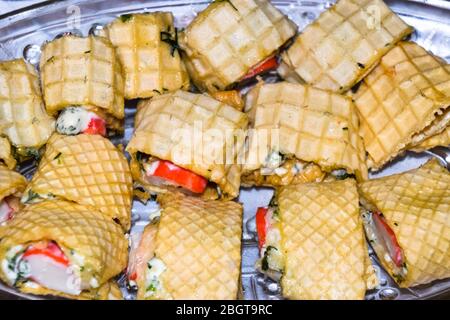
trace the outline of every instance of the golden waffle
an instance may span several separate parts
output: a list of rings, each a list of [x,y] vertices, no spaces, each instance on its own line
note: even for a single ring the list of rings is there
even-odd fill
[[[20,197],[27,184],[27,180],[23,176],[16,172],[11,170],[4,166],[0,164],[0,202],[6,197],[10,195],[16,195]]]
[[[153,187],[143,180],[141,170],[136,158],[136,153],[140,152],[161,159],[168,160],[179,166],[192,171],[217,184],[221,189],[223,193],[234,197],[238,196],[240,180],[240,167],[236,164],[237,154],[243,143],[247,121],[247,116],[230,106],[216,100],[207,95],[190,93],[179,90],[175,92],[155,97],[142,103],[138,108],[135,124],[135,132],[126,149],[133,156],[132,165],[133,178],[148,188],[158,192],[165,192],[161,188]],[[234,136],[243,138],[234,142]]]
[[[5,137],[1,137],[0,135],[0,164],[2,160],[6,166],[10,169],[14,169],[16,165],[16,161],[12,154],[11,146],[9,140]]]
[[[385,217],[388,224],[396,235],[399,244],[403,251],[408,272],[405,280],[398,285],[402,287],[408,287],[426,283],[439,279],[450,277],[450,173],[440,165],[437,160],[432,160],[420,168],[403,173],[365,182],[360,185],[361,196],[380,211]],[[388,272],[392,275],[392,270],[385,265]]]
[[[422,141],[419,145],[415,146],[412,150],[418,152],[422,152],[422,151],[430,149],[437,146],[445,146],[445,147],[450,145],[450,127],[448,127],[443,131]]]
[[[180,43],[186,55],[185,63],[193,81],[199,88],[212,92],[225,89],[245,76],[251,68],[272,55],[290,39],[296,34],[297,26],[285,16],[267,0],[231,0],[229,1],[215,1],[197,16],[180,37]]]
[[[123,227],[128,230],[130,223],[132,195],[132,179],[128,163],[123,153],[116,148],[110,141],[98,135],[88,135],[82,134],[74,136],[65,136],[54,134],[48,141],[46,151],[41,160],[37,170],[26,190],[25,195],[31,191],[38,194],[45,195],[51,194],[60,198],[76,202],[80,204],[92,206],[110,218],[118,219]]]
[[[54,200],[34,204],[29,206],[12,220],[0,241],[0,260],[3,260],[8,250],[13,247],[43,240],[52,240],[58,243],[67,256],[71,256],[68,251],[72,249],[84,257],[84,271],[86,275],[97,277],[100,286],[118,274],[127,266],[128,242],[122,232],[121,227],[106,216],[91,207],[83,206],[67,201]],[[43,288],[32,290],[22,287],[26,292],[44,294],[62,295],[59,292]],[[8,282],[7,278],[0,269],[0,277],[3,281]]]
[[[156,245],[155,256],[163,261],[167,268],[161,276],[161,283],[171,299],[236,299],[238,294],[238,288],[240,273],[241,255],[242,205],[229,201],[204,201],[200,199],[171,193],[158,197],[162,209],[162,213],[156,238]]]
[[[185,67],[178,52],[170,43],[177,38],[176,30],[173,24],[173,14],[168,12],[143,13],[142,14],[122,15],[106,27],[106,35],[115,47],[123,67],[125,78],[125,95],[126,99],[145,98],[170,91],[189,88],[189,78]]]
[[[297,38],[294,43],[283,55],[283,62],[292,69],[305,81],[313,86],[338,92],[345,92],[364,77],[395,44],[414,30],[407,25],[381,0],[340,0],[328,10],[322,13],[316,21],[306,27]]]
[[[443,130],[450,119],[450,114],[446,109],[450,104],[450,65],[446,65],[438,58],[434,56],[418,45],[412,42],[401,42],[382,58],[381,62],[363,81],[354,98],[361,121],[361,133],[369,156],[368,163],[370,168],[377,170],[406,148],[410,148],[427,138]]]
[[[50,114],[54,114],[68,106],[75,105],[87,105],[88,109],[99,108],[118,119],[124,119],[124,82],[120,62],[110,41],[105,38],[92,36],[84,38],[68,35],[47,43],[43,46],[40,64],[41,76],[41,85],[43,89],[44,97],[47,110]]]
[[[262,167],[267,156],[272,150],[277,150],[283,154],[289,156],[293,155],[300,160],[317,163],[324,171],[344,168],[350,173],[354,173],[358,179],[367,179],[367,170],[365,162],[365,153],[362,141],[359,135],[359,125],[357,115],[352,102],[348,97],[308,86],[283,82],[273,84],[261,84],[254,88],[247,96],[247,108],[250,108],[249,114],[252,129],[249,141],[249,151],[245,160],[244,170],[248,172]],[[274,139],[263,139],[268,133],[273,135]]]
[[[31,147],[38,148],[44,145],[54,130],[54,119],[47,114],[42,100],[37,73],[33,66],[21,59],[6,61],[0,62],[0,134],[7,136],[12,144],[17,147]]]
[[[294,185],[281,188],[278,195],[278,201],[280,213],[282,238],[282,246],[285,257],[285,270],[281,281],[283,297],[293,299],[363,299],[366,291],[366,272],[368,260],[368,256],[362,223],[359,213],[358,195],[355,182],[352,178],[335,182]]]

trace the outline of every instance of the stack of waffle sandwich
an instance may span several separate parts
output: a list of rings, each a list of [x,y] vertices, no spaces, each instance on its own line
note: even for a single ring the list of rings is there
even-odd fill
[[[367,290],[378,286],[378,274],[368,256],[370,245],[382,265],[400,287],[411,287],[450,277],[450,173],[435,160],[408,172],[371,180],[368,172],[379,171],[408,150],[418,152],[450,144],[450,65],[421,46],[405,39],[414,31],[381,0],[339,0],[302,31],[268,0],[212,1],[183,31],[178,30],[171,12],[124,14],[104,26],[99,35],[84,37],[67,34],[43,44],[38,73],[34,66],[21,59],[0,62],[0,280],[24,292],[41,295],[56,295],[76,299],[123,299],[116,278],[125,273],[128,283],[137,289],[137,299],[235,299],[240,297],[241,252],[243,207],[237,200],[242,187],[267,187],[275,189],[271,202],[257,209],[255,219],[260,258],[254,267],[265,276],[280,282],[285,299],[364,299]],[[160,209],[151,212],[142,235],[130,235],[132,198],[144,202],[155,199]],[[126,147],[111,143],[110,139],[124,134],[125,100],[138,99],[133,134]],[[36,172],[28,179],[15,171],[22,163],[36,163]]]

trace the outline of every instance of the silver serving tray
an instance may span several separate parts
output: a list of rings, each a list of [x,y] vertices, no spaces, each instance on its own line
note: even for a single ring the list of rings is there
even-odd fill
[[[45,41],[50,40],[65,32],[85,35],[97,32],[101,27],[122,13],[165,10],[173,12],[177,27],[184,27],[210,2],[201,0],[181,1],[94,0],[57,1],[53,0],[0,16],[0,60],[4,60],[23,57],[33,64],[37,65],[40,53],[40,45]],[[441,0],[386,0],[391,8],[416,30],[412,36],[413,40],[450,62],[450,2]],[[249,300],[275,300],[282,299],[279,284],[264,277],[255,270],[254,265],[258,255],[254,217],[257,207],[267,205],[273,193],[269,188],[242,189],[239,199],[244,205],[244,219],[242,255],[242,288],[243,298]],[[430,284],[408,289],[399,289],[382,268],[376,267],[380,280],[380,288],[367,292],[366,299],[413,299],[450,298],[450,279],[437,281]],[[282,1],[271,1],[302,28],[314,20],[322,11],[331,6],[334,1],[314,0],[304,1],[300,0]],[[419,154],[408,153],[394,161],[381,171],[370,175],[376,177],[405,171],[419,166],[433,156],[439,158],[442,164],[450,168],[450,151],[446,148],[436,148],[431,151]],[[146,206],[135,200],[132,211],[133,224],[131,237],[140,233],[148,218],[148,214],[157,204],[149,202]],[[132,134],[135,109],[135,102],[128,101],[126,107],[125,136],[113,138],[114,142],[126,144]],[[40,297],[23,294],[0,283],[0,298],[25,299],[43,299]],[[134,299],[134,292],[126,286],[124,276],[120,276],[118,280],[124,293],[125,299]],[[34,163],[27,163],[21,166],[20,170],[27,178],[31,177],[36,167]],[[376,257],[370,249],[371,259],[378,265]]]

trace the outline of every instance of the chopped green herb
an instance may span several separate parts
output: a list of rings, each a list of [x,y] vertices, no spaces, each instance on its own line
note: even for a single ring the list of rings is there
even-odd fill
[[[40,195],[32,190],[33,189],[30,189],[27,194],[27,197],[25,202],[28,203],[29,203],[35,200],[40,198]]]
[[[365,67],[365,65],[361,63],[358,62],[357,64],[359,68],[364,69]]]
[[[170,28],[169,27],[168,31],[161,31],[160,34],[160,40],[166,43],[170,46],[170,53],[172,57],[174,57],[175,51],[180,50],[180,47],[178,43],[178,32],[177,28],[175,28],[175,32],[173,33],[170,32]]]
[[[398,223],[396,222],[393,223],[395,224],[393,225],[398,226]]]
[[[83,272],[85,269],[85,267],[83,266],[80,267],[80,272]]]
[[[361,81],[357,83],[351,88],[351,92],[354,94],[357,93],[357,92],[359,89],[362,83],[362,81]]]
[[[158,90],[154,89],[152,91],[157,93],[160,94],[162,93]]]
[[[91,53],[91,50],[87,50],[89,51],[85,51],[84,53],[87,54]]]
[[[60,151],[54,158],[53,160],[58,160],[59,165],[60,163],[59,157],[60,158],[62,154]]]
[[[157,289],[153,282],[147,287],[146,291],[156,292]]]
[[[343,127],[342,130],[348,130],[348,127]]]
[[[120,20],[125,23],[126,22],[132,19],[133,17],[133,15],[129,14],[124,14],[120,16]]]
[[[268,246],[265,251],[264,256],[262,259],[261,264],[262,270],[265,271],[269,270],[268,255],[269,255],[271,250],[279,250],[276,247],[272,246]]]
[[[49,60],[48,58],[46,62],[49,63],[54,62],[55,58],[53,55],[51,58],[50,56]]]

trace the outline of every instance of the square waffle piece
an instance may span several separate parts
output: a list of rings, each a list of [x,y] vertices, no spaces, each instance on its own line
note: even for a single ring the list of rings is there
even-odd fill
[[[111,127],[117,127],[120,120],[124,118],[124,82],[120,62],[110,41],[103,37],[91,36],[84,38],[71,35],[67,35],[44,44],[40,61],[41,81],[45,103],[48,113],[53,115],[65,108],[71,106],[82,106],[89,110],[108,117],[107,121]]]
[[[38,149],[44,145],[54,130],[55,120],[46,113],[39,85],[38,75],[33,66],[21,59],[6,61],[0,62],[0,135],[7,136],[13,146],[19,149],[32,148]]]
[[[180,37],[180,44],[185,53],[185,62],[191,77],[197,87],[212,92],[223,90],[242,79],[249,71],[253,67],[267,58],[275,54],[289,39],[295,35],[297,26],[277,9],[268,0],[230,0],[228,1],[214,1],[192,21]]]
[[[238,298],[241,258],[242,214],[242,206],[236,202],[228,201],[206,201],[199,198],[185,196],[178,193],[167,193],[157,197],[161,207],[161,217],[158,225],[148,225],[144,233],[151,232],[151,241],[141,241],[139,251],[152,260],[145,259],[142,264],[143,268],[137,268],[138,299],[186,299],[229,300]],[[141,239],[150,238],[145,233]],[[157,228],[156,233],[150,228]]]
[[[168,192],[164,186],[158,186],[147,181],[139,157],[143,154],[159,159],[169,161],[178,166],[191,171],[216,184],[224,195],[234,197],[238,195],[240,183],[240,167],[237,163],[237,155],[243,144],[248,121],[246,114],[205,94],[195,94],[179,90],[175,92],[154,97],[150,100],[144,101],[139,105],[135,123],[135,132],[126,149],[132,156],[131,167],[134,179],[139,183],[152,192]]]
[[[386,260],[385,255],[381,254],[375,250],[383,266],[393,277],[401,287],[410,287],[431,282],[435,280],[450,277],[450,173],[434,159],[419,168],[403,173],[364,182],[359,187],[364,206],[368,209],[379,211],[384,217],[386,222],[395,235],[399,246],[403,253],[402,275],[396,274],[392,260]]]
[[[174,26],[172,13],[166,12],[151,13],[124,15],[120,16],[106,27],[105,34],[115,47],[123,68],[125,79],[125,95],[126,99],[148,98],[158,94],[179,89],[189,89],[189,78],[177,47],[177,41],[178,37],[177,30]]]
[[[354,178],[341,181],[295,185],[281,187],[277,196],[279,214],[281,221],[282,246],[285,262],[285,268],[281,281],[283,296],[290,299],[302,299],[311,300],[324,299],[328,300],[333,299],[363,299],[367,288],[366,271],[370,263],[361,218],[359,214],[358,194]]]
[[[91,206],[105,215],[120,222],[124,229],[128,230],[130,226],[132,199],[132,179],[130,169],[125,155],[108,140],[99,135],[92,135],[82,134],[74,136],[67,136],[55,134],[49,139],[46,150],[32,179],[28,185],[21,202],[28,203],[40,202],[44,199],[63,199],[84,205]]]
[[[450,121],[450,113],[447,109],[450,105],[450,66],[415,43],[411,42],[400,42],[396,47],[383,57],[380,63],[363,81],[357,92],[353,95],[361,121],[361,133],[369,156],[368,161],[369,167],[375,170],[380,169],[383,165],[403,151],[421,143],[425,139],[443,131]]]
[[[367,170],[365,162],[365,153],[361,137],[359,135],[359,125],[355,108],[350,98],[339,94],[307,86],[285,82],[271,84],[260,84],[250,91],[247,97],[247,105],[250,120],[249,145],[243,164],[243,177],[255,170],[261,170],[272,166],[273,153],[280,153],[284,158],[300,160],[304,164],[298,174],[304,175],[302,182],[320,181],[324,174],[318,171],[329,172],[339,169],[345,169],[348,173],[353,174],[360,180],[367,178]],[[308,163],[314,163],[317,167],[304,167]]]
[[[283,62],[297,73],[307,83],[319,88],[331,90],[337,92],[345,92],[362,79],[396,43],[412,32],[412,28],[407,25],[381,0],[339,0],[336,4],[320,15],[318,19],[304,29],[296,39],[293,44],[282,56]]]

